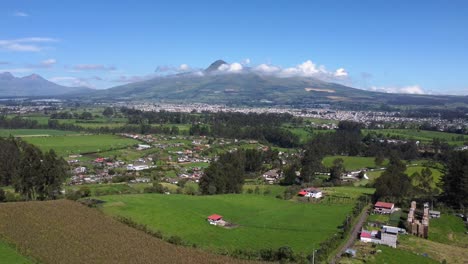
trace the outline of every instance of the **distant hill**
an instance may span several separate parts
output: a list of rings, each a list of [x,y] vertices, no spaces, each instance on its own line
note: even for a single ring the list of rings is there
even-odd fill
[[[56,84],[47,80],[36,74],[31,75],[23,77],[14,77],[10,72],[0,73],[0,96],[5,97],[30,96],[56,96],[79,93],[87,91],[88,92],[92,90],[92,89],[84,87],[68,87]]]
[[[398,94],[380,93],[349,87],[339,84],[308,77],[281,77],[270,74],[263,74],[246,67],[240,72],[231,72],[221,71],[220,67],[227,62],[221,60],[217,60],[204,70],[188,73],[158,77],[148,80],[119,86],[104,90],[94,91],[93,98],[105,100],[150,100],[162,102],[209,103],[248,105],[299,105],[322,104],[345,105],[385,104],[392,105],[435,105],[468,104],[468,97]]]

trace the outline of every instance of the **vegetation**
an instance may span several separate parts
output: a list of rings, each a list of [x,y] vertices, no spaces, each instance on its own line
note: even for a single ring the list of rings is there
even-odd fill
[[[442,181],[443,197],[446,202],[458,208],[464,208],[468,207],[468,151],[461,152],[455,152],[451,154],[448,160],[446,167],[446,174],[443,176]]]
[[[66,136],[44,137],[30,137],[23,139],[26,141],[39,147],[41,150],[46,151],[54,149],[58,155],[63,156],[73,154],[79,154],[96,152],[127,147],[138,143],[138,141],[132,139],[111,135],[82,135],[78,136]]]
[[[11,264],[24,264],[35,263],[32,261],[28,258],[23,256],[15,250],[15,248],[5,242],[0,240],[0,257],[1,255],[0,263]]]
[[[337,228],[351,211],[353,203],[327,203],[311,204],[280,200],[269,195],[241,194],[202,196],[144,194],[140,195],[106,196],[98,198],[107,202],[102,207],[106,213],[130,218],[136,222],[146,225],[154,231],[160,231],[166,235],[177,235],[189,243],[194,243],[201,247],[219,252],[225,250],[232,251],[236,249],[255,250],[285,246],[289,246],[295,251],[308,253],[310,249],[326,239],[331,235],[338,231]],[[225,220],[232,223],[238,227],[231,229],[227,229],[210,225],[206,221],[207,216],[215,213],[223,215]]]
[[[209,254],[195,249],[180,247],[167,243],[123,224],[104,215],[97,210],[88,208],[78,203],[64,200],[57,201],[10,203],[0,204],[0,234],[16,245],[20,252],[26,252],[39,261],[45,263],[61,263],[65,260],[69,263],[214,263],[244,263],[245,261],[237,260],[222,256]]]
[[[35,146],[13,138],[4,139],[0,138],[0,158],[2,161],[0,164],[0,185],[12,185],[16,192],[20,193],[24,199],[33,200],[53,199],[58,196],[66,176],[68,165],[63,159],[58,157],[53,150],[44,153]]]

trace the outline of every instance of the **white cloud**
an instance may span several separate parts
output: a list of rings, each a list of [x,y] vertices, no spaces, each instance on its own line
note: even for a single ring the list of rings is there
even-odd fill
[[[54,77],[50,78],[50,81],[54,82],[61,85],[73,87],[84,87],[95,88],[95,86],[89,81],[93,80],[97,80],[96,77],[84,78],[76,77],[64,76],[60,76],[58,77]]]
[[[336,70],[334,74],[335,77],[346,77],[348,76],[348,72],[343,68],[340,68]]]
[[[243,65],[249,65],[251,62],[250,58],[248,58],[244,59],[241,63]]]
[[[265,73],[269,74],[273,73],[277,73],[281,71],[281,68],[276,66],[265,64],[261,64],[253,68],[253,70],[261,73]]]
[[[24,12],[18,11],[16,12],[15,13],[14,11],[13,16],[20,17],[27,17],[30,15]]]
[[[392,93],[414,94],[427,94],[424,90],[423,88],[418,85],[409,85],[411,86],[395,87],[382,87],[372,86],[370,89],[370,90],[379,92]]]
[[[305,77],[313,77],[329,81],[334,81],[346,79],[349,75],[347,71],[343,68],[339,68],[334,71],[328,71],[325,66],[316,64],[310,60],[306,61],[293,67],[283,68],[278,66],[266,64],[261,64],[253,68],[253,71],[265,74],[270,74],[275,75],[279,77],[298,77],[296,76]]]
[[[11,51],[30,52],[37,52],[41,51],[47,47],[42,45],[46,43],[57,42],[58,40],[53,38],[35,37],[29,37],[31,38],[9,39],[5,40],[0,40],[0,49],[5,50]]]
[[[238,73],[242,71],[243,70],[243,66],[239,63],[235,62],[236,63],[228,64],[222,64],[218,69],[218,71],[233,73]]]
[[[46,59],[48,60],[43,60],[41,63],[41,65],[47,66],[49,67],[57,63],[58,62],[54,59]]]
[[[157,76],[153,74],[148,74],[150,75],[122,75],[112,80],[113,82],[124,83],[130,83],[143,81],[151,79]]]
[[[178,71],[189,71],[191,69],[189,65],[187,64],[181,64],[178,69],[180,70]]]
[[[108,66],[100,64],[79,64],[74,66],[73,65],[73,69],[79,71],[88,71],[86,70],[94,71],[112,71],[116,70],[116,67],[112,66]]]

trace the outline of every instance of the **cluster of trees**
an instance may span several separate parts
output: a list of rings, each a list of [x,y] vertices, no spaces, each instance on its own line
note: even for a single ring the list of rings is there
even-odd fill
[[[468,208],[468,151],[457,151],[450,154],[445,165],[446,172],[442,180],[441,186],[443,191],[441,199],[448,204],[457,208]]]
[[[412,192],[412,185],[411,180],[405,172],[406,170],[406,164],[400,160],[397,156],[393,155],[390,159],[389,165],[386,170],[382,173],[380,177],[376,179],[375,184],[374,183],[376,189],[375,194],[375,200],[381,200],[390,201],[396,203],[401,203],[410,197],[410,195]]]
[[[271,143],[283,147],[294,147],[299,145],[299,138],[288,130],[281,128],[281,125],[285,123],[298,123],[302,122],[302,118],[297,118],[289,114],[260,113],[241,113],[229,112],[207,113],[176,113],[163,111],[155,112],[145,112],[138,110],[123,108],[120,110],[127,116],[129,124],[141,125],[162,124],[191,124],[189,135],[200,135],[218,137],[246,139],[253,139]]]
[[[211,195],[216,194],[237,193],[241,193],[244,180],[248,174],[256,174],[256,173],[263,170],[265,163],[274,163],[278,158],[278,152],[274,151],[269,151],[265,152],[252,149],[242,150],[221,154],[217,161],[212,162],[209,167],[205,170],[204,174],[201,178],[199,184],[201,193]]]
[[[80,114],[80,113],[73,112],[75,113],[69,112],[59,112],[53,113],[50,115],[50,119],[75,119],[90,120],[94,119],[93,115],[89,112],[85,111]]]
[[[405,173],[406,169],[406,164],[399,159],[397,155],[392,155],[388,167],[374,183],[376,190],[374,197],[377,200],[383,200],[401,204],[410,202],[411,200],[418,199],[425,201],[432,201],[437,200],[453,208],[463,209],[468,207],[468,151],[452,151],[445,157],[444,172],[440,184],[436,185],[431,169],[428,167],[423,168],[420,172],[415,172],[410,177]]]
[[[16,192],[20,193],[24,199],[31,200],[36,200],[53,199],[60,195],[61,186],[67,174],[68,165],[66,161],[56,155],[53,150],[44,153],[36,147],[20,140],[11,137],[6,139],[0,138],[0,160],[3,160],[0,164],[0,186],[12,185]]]
[[[37,121],[36,120],[24,119],[18,116],[16,116],[12,118],[8,118],[4,115],[0,115],[0,128],[14,129],[23,128],[28,129],[32,129],[41,128]]]

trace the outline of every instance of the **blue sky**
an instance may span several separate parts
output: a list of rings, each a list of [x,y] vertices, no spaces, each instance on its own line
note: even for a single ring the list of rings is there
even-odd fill
[[[92,1],[4,0],[0,6],[0,72],[11,71],[16,77],[37,73],[50,80],[69,85],[87,85],[97,88],[105,88],[163,73],[166,68],[176,72],[182,63],[193,69],[204,68],[217,59],[252,67],[264,64],[282,69],[303,69],[304,65],[313,66],[312,71],[320,69],[332,75],[339,68],[344,74],[335,80],[358,88],[399,92],[420,92],[442,94],[468,94],[468,1],[354,1],[350,0],[334,1],[165,1]]]

